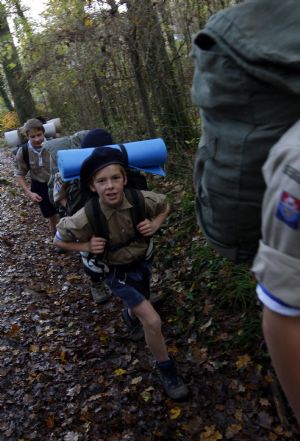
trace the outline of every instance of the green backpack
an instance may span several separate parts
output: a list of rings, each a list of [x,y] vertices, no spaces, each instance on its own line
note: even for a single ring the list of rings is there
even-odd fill
[[[60,150],[73,149],[80,148],[82,141],[86,135],[90,131],[86,130],[82,130],[72,135],[64,137],[51,140],[46,140],[44,144],[45,148],[49,152],[51,159],[51,173],[50,178],[48,184],[48,189],[49,197],[50,201],[54,204],[53,193],[53,189],[54,185],[55,175],[58,171],[57,162],[57,152]],[[72,187],[72,182],[70,182],[68,187],[70,187],[70,192]]]
[[[255,255],[260,237],[261,217],[261,207],[265,186],[261,170],[271,148],[288,128],[300,117],[300,9],[298,0],[286,0],[282,3],[271,0],[247,0],[237,5],[223,10],[211,17],[204,29],[194,37],[192,56],[195,62],[195,70],[192,89],[193,102],[200,107],[200,113],[202,133],[196,157],[194,169],[194,183],[196,194],[196,212],[199,225],[208,240],[220,254],[236,262],[251,260]]]

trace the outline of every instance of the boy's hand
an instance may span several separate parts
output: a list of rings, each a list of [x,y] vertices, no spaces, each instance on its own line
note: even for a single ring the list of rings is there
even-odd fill
[[[100,254],[104,252],[105,246],[107,241],[103,238],[94,236],[90,239],[89,244],[89,252],[90,252],[94,254]]]
[[[159,227],[155,221],[155,220],[150,221],[149,219],[145,219],[145,220],[141,222],[137,225],[137,229],[139,232],[141,234],[146,237],[152,236],[158,229]]]
[[[29,198],[35,203],[40,203],[42,201],[42,197],[36,193],[30,191],[28,194]]]

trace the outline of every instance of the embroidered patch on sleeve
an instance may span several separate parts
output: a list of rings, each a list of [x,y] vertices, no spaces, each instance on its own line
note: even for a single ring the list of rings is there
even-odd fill
[[[299,226],[300,214],[300,200],[296,198],[288,192],[284,191],[281,195],[281,199],[279,203],[277,208],[276,217],[285,223],[290,227],[296,230]]]

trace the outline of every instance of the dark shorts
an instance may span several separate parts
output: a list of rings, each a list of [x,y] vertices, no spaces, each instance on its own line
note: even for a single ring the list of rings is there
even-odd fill
[[[152,264],[151,259],[133,264],[121,266],[117,266],[110,268],[109,274],[105,277],[105,281],[115,296],[119,297],[128,308],[133,308],[138,305],[144,300],[150,298],[150,285],[152,270]]]
[[[38,194],[38,195],[42,197],[42,201],[39,204],[40,209],[44,218],[49,218],[57,214],[57,208],[50,202],[48,194],[48,187],[47,183],[42,183],[38,181],[34,180],[31,180],[31,191]]]

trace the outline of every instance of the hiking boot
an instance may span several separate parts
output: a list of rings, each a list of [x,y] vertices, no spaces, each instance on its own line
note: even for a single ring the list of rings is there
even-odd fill
[[[124,309],[122,312],[122,317],[127,327],[128,331],[128,336],[130,340],[134,341],[138,341],[144,338],[144,332],[143,327],[139,320],[137,318],[135,319],[131,318],[128,312],[128,309]]]
[[[55,251],[57,254],[66,254],[68,251],[62,248],[56,248]]]
[[[178,401],[183,400],[188,397],[189,391],[187,387],[184,383],[182,378],[177,374],[175,363],[172,359],[162,362],[156,362],[156,366],[158,373],[158,375],[168,397],[174,400]]]
[[[101,281],[97,282],[92,282],[91,291],[92,296],[95,303],[100,304],[106,303],[109,299],[111,292],[109,288],[104,282],[105,281]]]

